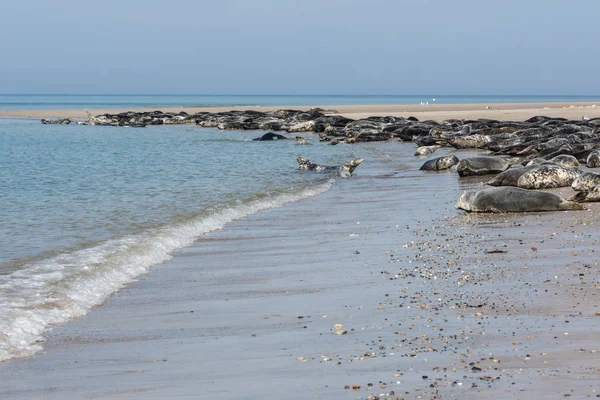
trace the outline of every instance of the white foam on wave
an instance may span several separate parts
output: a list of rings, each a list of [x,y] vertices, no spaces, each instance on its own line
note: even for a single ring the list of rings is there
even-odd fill
[[[274,208],[323,193],[333,185],[333,179],[324,183],[295,192],[281,194],[229,207],[189,221],[151,230],[144,233],[107,241],[99,245],[32,263],[9,275],[0,276],[0,361],[21,357],[31,356],[42,349],[43,334],[52,326],[86,314],[91,308],[102,303],[106,298],[154,266],[170,259],[174,251],[191,245],[202,235],[222,228],[227,224],[264,210]]]

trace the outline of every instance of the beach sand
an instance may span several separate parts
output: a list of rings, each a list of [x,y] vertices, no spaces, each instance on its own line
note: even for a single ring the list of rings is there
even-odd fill
[[[325,109],[334,110],[345,116],[355,119],[365,118],[371,116],[414,116],[421,120],[473,119],[484,118],[502,120],[525,120],[533,116],[542,115],[553,117],[560,117],[577,120],[585,116],[600,117],[600,103],[509,103],[487,104],[454,104],[406,105],[341,105],[319,106]],[[87,118],[86,110],[26,110],[24,111],[6,111],[0,112],[0,117],[37,118]],[[305,110],[316,106],[283,106],[229,107],[175,108],[159,108],[165,112],[179,112],[184,111],[190,114],[201,112],[220,112],[234,110],[250,110],[271,111],[284,108]],[[128,110],[89,110],[94,115],[109,113],[113,114]],[[151,111],[154,109],[138,109],[135,111]],[[492,108],[486,110],[486,106]]]
[[[319,196],[237,221],[197,242],[81,318],[56,328],[49,334],[44,352],[34,357],[0,364],[0,399],[246,399],[275,398],[296,399],[438,398],[482,399],[584,398],[600,396],[599,287],[597,254],[600,207],[590,203],[588,211],[490,215],[465,214],[453,208],[462,191],[479,187],[488,177],[459,178],[455,171],[427,173],[417,169],[428,157],[413,157],[414,144],[369,143],[356,147],[369,155],[351,179],[338,180],[332,189]],[[435,156],[453,153],[463,158],[475,152],[440,149]]]

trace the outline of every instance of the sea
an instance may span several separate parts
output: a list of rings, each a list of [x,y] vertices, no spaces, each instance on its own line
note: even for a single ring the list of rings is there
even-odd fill
[[[21,110],[100,109],[151,108],[241,106],[302,106],[325,105],[352,105],[415,104],[427,103],[432,104],[478,104],[511,103],[568,102],[591,102],[600,101],[600,95],[445,95],[433,94],[411,95],[82,95],[78,94],[66,95],[16,94],[18,95],[0,94],[0,112]]]
[[[319,143],[317,135],[306,135],[312,146],[298,146],[292,141],[253,142],[260,132],[226,131],[189,125],[148,126],[144,129],[70,125],[41,125],[39,120],[0,118],[0,361],[33,355],[41,349],[45,332],[54,325],[84,315],[112,294],[172,257],[176,251],[190,245],[203,236],[227,227],[230,222],[318,195],[332,188],[339,179],[334,175],[298,171],[296,157],[300,155],[324,165],[339,165],[356,158],[378,157],[366,147],[347,145],[330,146]],[[298,105],[419,103],[430,98],[442,103],[478,103],[560,101],[596,101],[596,97],[572,96],[399,96],[270,96],[0,95],[0,110],[67,109],[111,109],[245,105]]]

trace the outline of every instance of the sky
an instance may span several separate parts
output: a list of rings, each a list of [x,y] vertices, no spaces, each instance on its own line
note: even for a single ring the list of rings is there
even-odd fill
[[[427,94],[600,94],[600,54],[598,48],[600,1],[596,0],[275,0],[107,0],[93,1],[71,0],[0,0],[0,93],[103,94]]]

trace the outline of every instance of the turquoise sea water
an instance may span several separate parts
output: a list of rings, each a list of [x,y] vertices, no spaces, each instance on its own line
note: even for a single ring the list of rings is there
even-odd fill
[[[313,134],[311,146],[297,146],[294,141],[252,142],[261,132],[220,131],[191,125],[175,126],[153,126],[141,129],[70,125],[64,126],[42,125],[36,120],[0,119],[0,360],[32,354],[39,349],[35,343],[48,325],[85,314],[92,306],[100,303],[110,294],[153,266],[165,261],[178,249],[190,245],[203,234],[225,227],[228,222],[271,208],[319,194],[334,185],[334,176],[298,171],[295,157],[302,155],[324,164],[335,165],[363,156],[355,146],[325,146]]]
[[[383,104],[418,104],[425,102],[440,104],[472,104],[530,102],[591,102],[600,101],[600,96],[555,95],[454,95],[425,94],[421,95],[0,95],[0,111],[58,109],[110,109],[213,106],[230,106],[234,105],[251,106],[277,106],[344,105]]]

